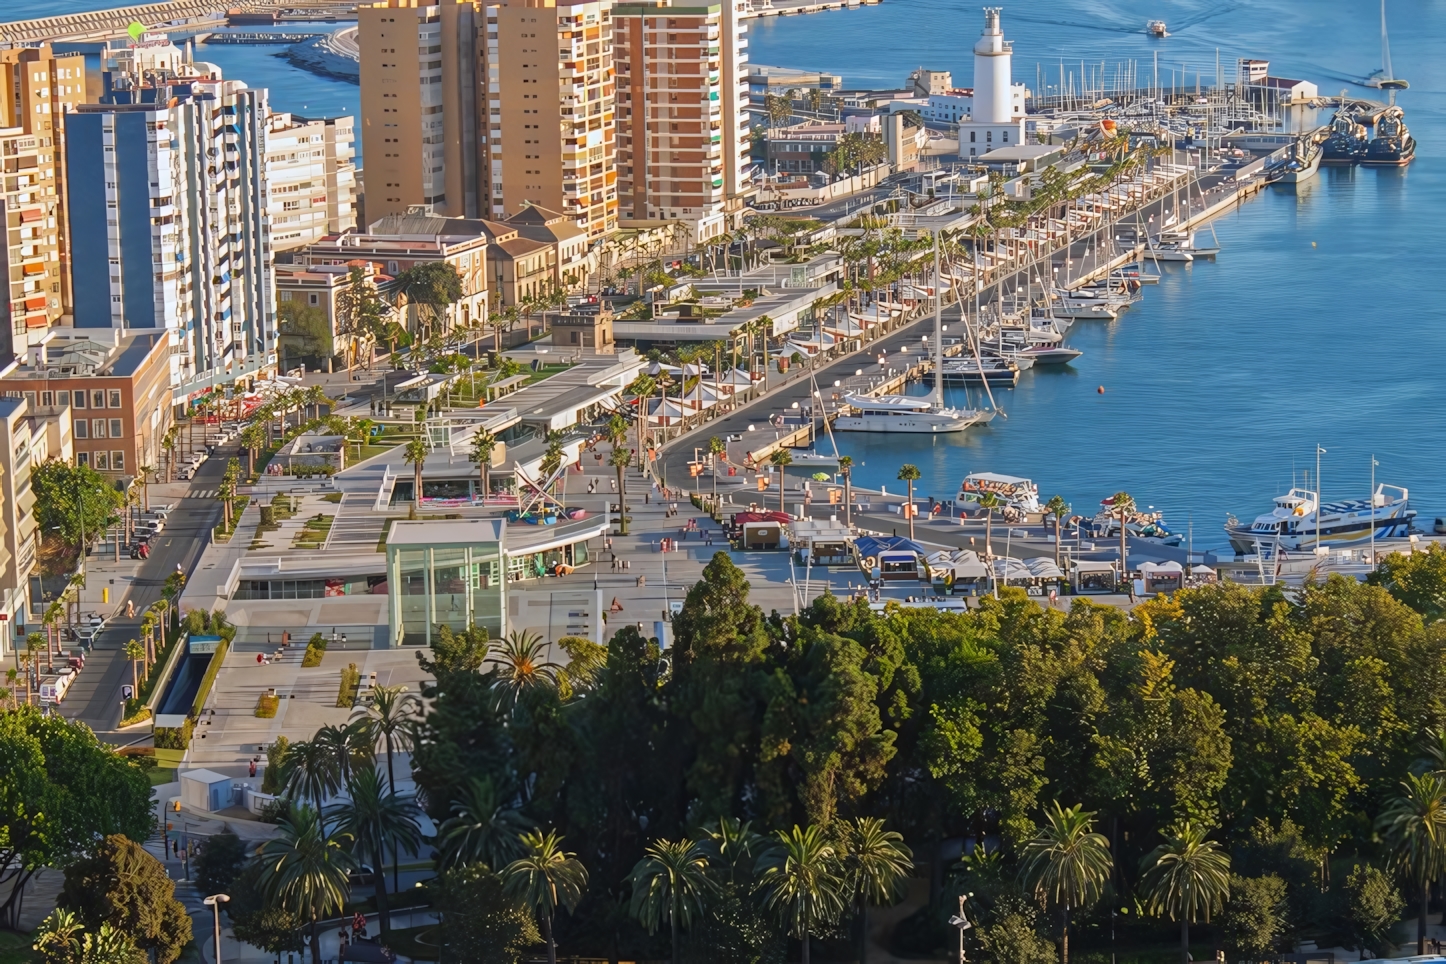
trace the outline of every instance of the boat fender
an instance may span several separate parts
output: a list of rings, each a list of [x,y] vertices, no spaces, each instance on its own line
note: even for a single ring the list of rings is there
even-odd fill
[[[877,564],[877,557],[869,556],[864,561],[864,568],[870,570],[876,568]]]

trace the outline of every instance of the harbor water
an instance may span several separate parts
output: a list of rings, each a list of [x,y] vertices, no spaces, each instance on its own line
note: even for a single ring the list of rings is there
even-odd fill
[[[1225,545],[1220,526],[1228,512],[1252,518],[1314,462],[1320,444],[1325,499],[1366,496],[1374,453],[1378,480],[1408,487],[1425,524],[1446,512],[1446,478],[1439,469],[1445,448],[1446,314],[1438,276],[1446,196],[1446,63],[1435,55],[1446,41],[1446,10],[1422,0],[1392,0],[1390,10],[1394,71],[1412,84],[1399,98],[1419,150],[1409,169],[1323,169],[1317,179],[1297,188],[1273,187],[1215,224],[1222,249],[1218,261],[1165,267],[1165,279],[1116,322],[1076,322],[1067,341],[1086,354],[1068,369],[1026,371],[1015,390],[999,395],[1008,418],[954,437],[841,435],[840,448],[862,463],[854,472],[859,484],[895,486],[899,464],[912,461],[924,473],[919,492],[952,498],[966,472],[986,470],[1033,477],[1046,497],[1059,492],[1086,516],[1118,489],[1163,512],[1174,530],[1193,526],[1196,549]],[[1272,74],[1313,81],[1323,94],[1381,95],[1357,84],[1380,64],[1376,6],[1345,0],[1175,1],[1044,1],[1003,9],[1004,32],[1014,43],[1014,80],[1050,90],[1064,72],[1114,75],[1114,64],[1133,58],[1139,81],[1160,80],[1210,83],[1218,62],[1230,80],[1237,57],[1268,58]],[[983,19],[978,6],[938,0],[885,0],[881,5],[836,12],[750,21],[749,56],[753,63],[832,71],[849,86],[899,87],[915,66],[951,69],[957,86],[971,84],[971,48]],[[314,116],[356,111],[357,86],[297,70],[267,47],[211,46],[197,50],[231,76],[271,88],[274,107]],[[6,19],[105,6],[92,0],[11,0]],[[1166,19],[1170,37],[1154,40],[1143,30],[1150,19]]]

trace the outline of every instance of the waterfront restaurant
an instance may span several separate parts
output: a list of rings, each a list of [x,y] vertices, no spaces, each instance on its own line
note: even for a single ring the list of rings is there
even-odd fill
[[[485,628],[493,639],[505,635],[506,599],[505,561],[506,523],[500,519],[421,521],[398,520],[392,524],[386,548],[389,595],[389,628],[392,645],[430,645],[437,628],[444,625],[454,630],[464,630],[473,625]]]

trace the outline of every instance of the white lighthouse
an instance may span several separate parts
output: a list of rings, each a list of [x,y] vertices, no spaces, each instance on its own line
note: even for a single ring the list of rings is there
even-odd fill
[[[1003,37],[999,7],[986,7],[984,28],[974,47],[974,70],[972,102],[969,120],[959,125],[960,158],[978,157],[998,147],[1022,145],[1024,138],[1024,87],[1012,83],[1012,44]]]
[[[977,123],[994,124],[1006,124],[1013,119],[1010,98],[1010,89],[1012,81],[1012,44],[1004,39],[1000,21],[1001,7],[985,7],[985,28],[974,46],[974,88],[972,108],[972,120]]]

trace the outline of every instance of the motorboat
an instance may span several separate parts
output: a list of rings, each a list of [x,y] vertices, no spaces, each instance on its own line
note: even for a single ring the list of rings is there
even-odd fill
[[[1409,494],[1407,488],[1378,484],[1369,500],[1348,500],[1320,505],[1317,512],[1317,492],[1295,486],[1274,500],[1273,509],[1245,525],[1231,517],[1224,526],[1232,546],[1239,554],[1251,554],[1276,547],[1291,551],[1312,551],[1319,546],[1339,546],[1355,544],[1372,539],[1403,538],[1409,535],[1416,512],[1409,504]]]
[[[1193,230],[1179,231],[1166,230],[1146,245],[1150,255],[1158,261],[1192,261],[1198,258],[1214,258],[1219,252],[1219,246],[1214,247],[1201,243],[1197,233]]]
[[[1060,365],[1069,364],[1084,353],[1080,350],[1074,349],[1061,345],[1050,345],[1040,344],[1031,346],[1021,351],[1015,357],[1016,361],[1027,359],[1038,365]]]
[[[888,395],[876,397],[849,393],[841,399],[848,408],[838,415],[832,426],[834,431],[924,434],[937,434],[961,432],[974,425],[987,422],[993,417],[993,412],[970,409],[937,408],[927,397]]]
[[[1272,180],[1277,183],[1294,184],[1305,182],[1316,175],[1323,157],[1323,151],[1320,145],[1309,139],[1302,139],[1296,143],[1289,158],[1272,172]]]
[[[1387,107],[1377,119],[1375,136],[1368,144],[1365,155],[1361,159],[1362,164],[1374,166],[1405,166],[1414,158],[1417,144],[1404,123],[1404,113],[1399,107]]]
[[[945,361],[941,370],[945,383],[960,382],[967,384],[982,384],[986,382],[992,386],[1012,387],[1017,384],[1020,371],[1019,366],[1010,360],[988,356],[979,358],[949,359]]]
[[[1165,525],[1162,513],[1150,510],[1128,512],[1123,520],[1125,530],[1130,537],[1150,540],[1166,546],[1179,546],[1183,540],[1180,534],[1169,530]],[[1090,520],[1090,529],[1096,538],[1118,538],[1121,524],[1120,513],[1114,510],[1112,497],[1101,500],[1099,512]]]
[[[1369,143],[1366,129],[1357,119],[1357,115],[1349,109],[1344,91],[1342,91],[1342,104],[1333,117],[1329,127],[1329,134],[1323,145],[1321,163],[1328,165],[1354,164],[1364,158]]]
[[[1150,20],[1147,24],[1147,31],[1151,36],[1162,39],[1168,37],[1166,26],[1166,22],[1162,20]]]
[[[1036,513],[1042,511],[1039,497],[1038,486],[1029,479],[988,472],[980,472],[967,475],[960,486],[959,502],[977,501],[980,495],[993,494],[1007,507],[1023,513]]]

